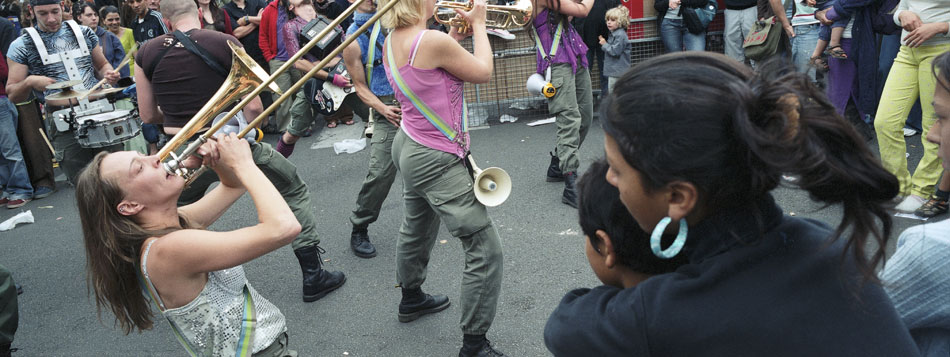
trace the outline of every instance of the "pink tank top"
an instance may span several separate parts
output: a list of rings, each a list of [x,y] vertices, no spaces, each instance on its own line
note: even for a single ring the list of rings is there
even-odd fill
[[[456,155],[462,158],[468,150],[469,144],[468,134],[462,131],[464,82],[448,72],[441,68],[429,69],[421,69],[413,66],[417,48],[420,41],[427,30],[423,30],[417,35],[410,49],[410,55],[408,63],[398,69],[406,84],[416,95],[420,99],[460,136],[458,142],[451,141],[440,131],[427,120],[398,87],[391,74],[392,69],[387,61],[383,60],[385,67],[388,81],[395,90],[394,96],[400,103],[402,110],[401,128],[412,140],[426,147]]]

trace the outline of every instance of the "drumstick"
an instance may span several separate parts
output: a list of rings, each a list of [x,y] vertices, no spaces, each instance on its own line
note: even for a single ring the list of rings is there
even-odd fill
[[[76,99],[78,100],[82,100],[88,97],[92,92],[96,90],[104,84],[107,79],[103,78],[97,83],[89,90],[81,96]],[[122,61],[116,68],[121,68],[127,64],[137,51],[137,48],[133,49],[126,54]]]
[[[52,153],[54,157],[56,156],[56,152],[46,135],[42,128],[38,128],[38,130],[44,140],[48,146]]]

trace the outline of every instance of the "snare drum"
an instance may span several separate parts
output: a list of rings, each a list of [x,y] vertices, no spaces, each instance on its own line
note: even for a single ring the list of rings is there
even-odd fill
[[[79,117],[77,118],[78,128],[74,133],[75,137],[80,145],[87,148],[97,148],[109,146],[122,143],[132,138],[140,133],[142,124],[139,118],[133,115],[133,110],[115,110],[115,111]]]

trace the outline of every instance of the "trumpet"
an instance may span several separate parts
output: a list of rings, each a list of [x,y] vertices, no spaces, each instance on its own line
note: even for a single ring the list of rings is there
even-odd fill
[[[518,0],[515,4],[509,5],[487,5],[486,10],[486,27],[500,29],[512,29],[525,26],[531,21],[533,14],[533,8],[531,0]],[[435,20],[441,24],[456,27],[460,33],[468,32],[470,25],[454,11],[456,10],[469,11],[473,8],[473,1],[464,2],[450,1],[443,0],[436,3],[436,7],[434,13]]]

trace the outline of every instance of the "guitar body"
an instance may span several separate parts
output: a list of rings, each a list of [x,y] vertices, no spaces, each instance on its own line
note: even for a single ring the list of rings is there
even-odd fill
[[[343,102],[347,96],[356,93],[353,87],[342,88],[335,85],[331,81],[327,81],[311,78],[305,85],[304,90],[315,111],[324,115],[330,115],[339,110]],[[338,74],[350,78],[345,66],[345,63],[341,60],[327,72],[331,75],[327,78],[332,78],[333,75]]]

